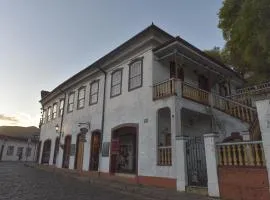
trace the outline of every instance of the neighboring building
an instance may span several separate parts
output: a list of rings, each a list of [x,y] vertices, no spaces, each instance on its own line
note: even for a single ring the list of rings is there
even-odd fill
[[[179,37],[174,37],[152,24],[147,28],[94,63],[73,76],[58,86],[51,92],[43,91],[41,101],[43,112],[40,139],[41,144],[39,162],[60,167],[88,171],[98,171],[104,174],[126,176],[142,184],[150,184],[184,190],[186,186],[207,186],[207,174],[203,134],[207,133],[218,132],[220,141],[236,136],[248,140],[252,131],[249,126],[256,120],[256,109],[248,105],[232,100],[231,96],[235,94],[237,89],[242,87],[244,81],[235,71],[210,57],[195,47]],[[54,127],[60,128],[57,132]]]
[[[33,140],[31,141],[25,138],[19,137],[14,137],[10,136],[0,135],[0,161],[32,161],[30,162],[36,161],[37,155],[37,144]]]

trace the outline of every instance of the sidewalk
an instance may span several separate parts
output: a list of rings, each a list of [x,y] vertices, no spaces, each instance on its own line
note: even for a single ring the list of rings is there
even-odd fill
[[[47,170],[45,171],[56,173],[75,178],[86,183],[98,185],[105,188],[127,193],[136,194],[136,195],[146,197],[150,199],[167,200],[212,200],[217,198],[212,198],[195,194],[188,193],[182,192],[178,192],[172,189],[161,188],[142,185],[134,183],[130,183],[127,178],[123,178],[121,181],[114,179],[114,176],[110,177],[99,176],[98,173],[94,173],[80,172],[75,170],[63,169],[56,168],[51,166],[43,165],[38,165],[34,163],[25,163],[24,166],[35,168],[41,170]]]

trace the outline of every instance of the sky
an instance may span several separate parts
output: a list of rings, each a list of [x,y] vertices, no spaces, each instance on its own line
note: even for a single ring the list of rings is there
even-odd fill
[[[222,5],[222,0],[135,0],[61,0],[0,0],[0,119],[0,125],[38,126],[41,106],[39,102],[41,90],[51,90],[70,77],[95,61],[153,23],[167,32],[175,36],[179,36],[201,49],[211,49],[215,46],[224,47],[224,42],[221,31],[217,28],[218,20],[218,12]]]

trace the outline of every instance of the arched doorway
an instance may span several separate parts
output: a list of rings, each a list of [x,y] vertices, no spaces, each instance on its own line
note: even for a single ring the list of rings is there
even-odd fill
[[[75,161],[74,165],[75,169],[82,170],[83,165],[83,161],[84,147],[84,143],[85,137],[81,133],[77,135],[76,146],[76,152]]]
[[[41,148],[41,141],[39,141],[37,150],[36,159],[37,164],[39,161]]]
[[[91,138],[91,142],[90,157],[89,170],[97,171],[98,170],[99,160],[100,143],[100,131],[95,131],[93,132],[92,133]]]
[[[57,155],[59,151],[59,140],[60,140],[58,136],[55,141],[54,155],[53,160],[53,164],[56,164],[56,161]]]
[[[50,157],[51,147],[51,141],[52,140],[48,139],[44,141],[42,156],[42,158],[41,163],[44,164],[49,164]]]
[[[127,124],[113,129],[112,134],[111,146],[110,167],[110,173],[124,173],[137,174],[137,169],[138,157],[137,152],[138,142],[138,128],[137,124]]]
[[[71,136],[69,135],[68,134],[65,138],[64,149],[63,156],[63,160],[62,167],[64,168],[68,168],[69,166],[70,151],[71,141]]]
[[[168,107],[163,107],[165,108],[160,108],[157,112],[158,122],[157,126],[158,130],[157,135],[157,164],[161,166],[171,166],[172,164],[172,157],[171,138],[171,115],[170,108]]]

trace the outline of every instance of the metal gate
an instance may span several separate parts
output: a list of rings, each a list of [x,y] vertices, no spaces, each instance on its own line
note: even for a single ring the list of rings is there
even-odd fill
[[[207,175],[206,160],[205,153],[204,140],[203,136],[198,136],[200,137],[190,137],[187,142],[186,145],[186,154],[187,164],[188,184],[190,186],[196,186],[207,187]]]

